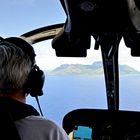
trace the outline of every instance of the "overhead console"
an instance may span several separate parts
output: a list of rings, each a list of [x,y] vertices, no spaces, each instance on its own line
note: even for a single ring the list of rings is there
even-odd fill
[[[103,46],[107,53],[111,50],[113,45],[114,50],[119,44],[122,37],[124,37],[125,42],[126,46],[131,48],[131,56],[140,56],[140,51],[138,51],[139,47],[140,39],[139,31],[140,33],[140,7],[139,0],[60,0],[63,8],[66,14],[66,20],[64,25],[60,32],[55,36],[52,42],[52,46],[56,53],[56,56],[61,57],[87,57],[87,49],[91,49],[90,48],[91,35],[95,40],[95,44],[94,48],[97,49],[99,48],[99,45]]]

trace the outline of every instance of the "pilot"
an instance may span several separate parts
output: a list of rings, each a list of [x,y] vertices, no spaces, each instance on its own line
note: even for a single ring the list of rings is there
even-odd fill
[[[35,53],[33,47],[23,39],[16,37],[12,37],[6,38],[4,39],[0,37],[0,109],[4,109],[4,111],[8,112],[8,114],[13,121],[16,129],[21,140],[69,140],[69,139],[66,133],[61,126],[60,126],[52,121],[40,115],[38,111],[32,106],[26,103],[26,97],[30,94],[35,97],[39,95],[42,95],[42,90],[44,78],[44,74],[42,70],[41,71],[35,62]]]

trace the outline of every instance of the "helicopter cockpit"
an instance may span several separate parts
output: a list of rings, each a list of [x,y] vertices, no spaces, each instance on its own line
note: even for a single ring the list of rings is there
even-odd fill
[[[107,103],[107,109],[80,109],[72,110],[65,115],[63,119],[63,127],[72,140],[79,140],[119,140],[133,140],[140,139],[140,122],[139,117],[140,113],[137,111],[132,111],[120,110],[119,105],[119,68],[118,59],[120,43],[123,38],[126,47],[130,48],[131,52],[131,56],[136,57],[140,57],[139,45],[140,43],[140,2],[137,0],[71,0],[60,0],[61,5],[66,15],[66,19],[64,23],[53,24],[53,25],[42,27],[19,35],[27,41],[33,44],[46,40],[52,39],[51,45],[54,50],[57,57],[87,57],[87,52],[91,47],[91,36],[95,41],[94,46],[93,46],[95,50],[101,50],[103,68],[104,72],[105,84]]]

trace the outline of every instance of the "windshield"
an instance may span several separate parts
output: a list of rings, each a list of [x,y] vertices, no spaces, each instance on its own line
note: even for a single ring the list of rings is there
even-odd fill
[[[60,124],[62,123],[63,116],[68,112],[74,109],[79,108],[88,108],[107,109],[107,104],[105,84],[101,52],[100,50],[94,50],[94,40],[91,36],[91,47],[87,53],[87,57],[83,58],[60,57],[56,57],[55,51],[51,45],[52,40],[48,40],[37,43],[33,45],[37,54],[36,58],[36,62],[39,67],[45,72],[45,84],[43,89],[44,95],[39,98],[41,106],[44,116],[53,120]],[[61,23],[65,23],[66,17],[59,0],[21,0],[23,1],[15,0],[3,0],[1,3],[0,13],[1,12],[0,19],[1,17],[0,28],[1,28],[0,35],[4,37],[15,36],[19,36],[34,29],[54,24]],[[125,46],[123,39],[122,38],[119,48],[119,69],[120,71],[119,78],[120,83],[119,87],[120,97],[120,110],[131,110],[140,111],[140,88],[139,84],[140,80],[140,57],[132,57],[130,53],[130,49]],[[29,96],[27,100],[27,103],[31,104],[38,109],[35,99]]]

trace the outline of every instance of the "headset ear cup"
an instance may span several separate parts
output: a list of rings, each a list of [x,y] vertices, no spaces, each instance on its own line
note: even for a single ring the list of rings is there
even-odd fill
[[[25,92],[28,93],[33,97],[39,96],[43,95],[43,91],[42,89],[44,84],[45,76],[43,71],[39,69],[39,67],[35,65],[33,69],[31,71],[28,77],[28,79],[25,85]]]

